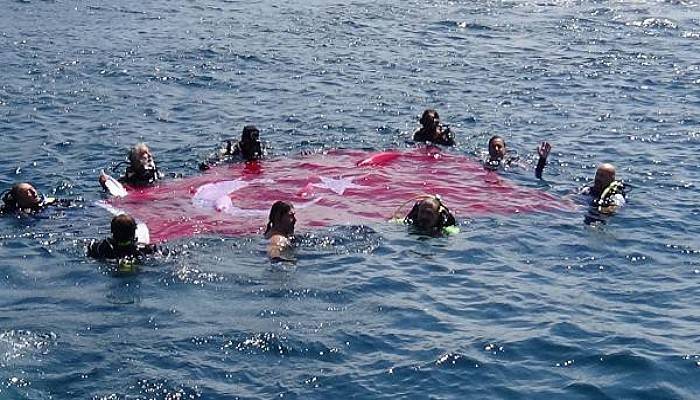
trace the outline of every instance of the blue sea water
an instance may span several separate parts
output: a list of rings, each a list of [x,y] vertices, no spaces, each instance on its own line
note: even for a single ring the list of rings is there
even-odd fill
[[[700,173],[700,11],[696,0],[384,1],[164,1],[0,1],[0,118],[2,189],[17,181],[31,181],[46,193],[84,200],[80,208],[51,211],[38,218],[3,217],[0,224],[0,399],[74,399],[435,398],[691,399],[700,396],[700,207],[697,202]],[[404,146],[423,108],[436,107],[461,144],[451,151],[478,157],[492,133],[505,136],[509,146],[530,161],[537,143],[546,139],[555,146],[542,183],[525,170],[505,173],[514,182],[564,197],[587,183],[599,162],[615,162],[620,177],[632,186],[627,207],[602,227],[585,226],[582,210],[464,218],[460,235],[425,240],[396,225],[340,226],[304,233],[295,265],[270,265],[258,238],[197,237],[167,244],[179,254],[144,264],[139,275],[112,277],[106,264],[84,258],[85,240],[108,234],[109,215],[91,204],[102,196],[95,182],[98,171],[123,158],[127,147],[142,139],[150,143],[163,170],[195,175],[197,161],[223,139],[238,135],[244,124],[257,123],[277,158],[323,147],[382,149]]]

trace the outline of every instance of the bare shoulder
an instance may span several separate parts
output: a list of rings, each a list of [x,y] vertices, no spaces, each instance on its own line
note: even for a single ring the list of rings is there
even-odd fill
[[[289,238],[283,235],[279,234],[275,234],[270,237],[270,244],[272,245],[284,247],[290,246],[291,242]]]
[[[268,253],[269,257],[274,259],[277,258],[281,258],[286,250],[291,246],[291,242],[289,238],[283,235],[279,234],[274,234],[269,238]]]

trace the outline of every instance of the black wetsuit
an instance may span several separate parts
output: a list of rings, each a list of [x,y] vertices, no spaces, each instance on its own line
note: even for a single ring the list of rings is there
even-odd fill
[[[519,161],[519,156],[506,156],[505,158],[499,159],[495,159],[487,158],[483,163],[485,168],[491,170],[498,170],[502,168],[510,168],[511,164]]]
[[[489,170],[494,171],[501,169],[501,168],[506,169],[511,167],[511,164],[518,163],[519,159],[518,155],[512,156],[509,155],[502,159],[493,159],[489,158],[484,160],[483,164],[485,169]],[[547,159],[540,157],[536,166],[535,171],[535,176],[539,179],[541,179],[543,170],[546,165]]]
[[[426,128],[422,128],[414,133],[413,140],[417,142],[429,142],[435,144],[447,146],[454,146],[455,144],[454,138],[453,138],[449,128],[445,127],[441,133],[437,138],[434,138],[432,132],[429,132]]]
[[[155,245],[135,243],[137,242],[116,243],[111,237],[100,241],[93,240],[88,247],[87,254],[91,257],[101,259],[114,259],[131,258],[140,259],[159,250]]]
[[[61,199],[45,197],[40,203],[33,207],[29,208],[21,208],[15,203],[4,203],[0,208],[0,214],[15,213],[36,214],[41,212],[49,207],[70,207],[74,205],[74,201],[66,199]]]
[[[163,178],[163,174],[156,168],[147,170],[135,170],[129,166],[126,170],[125,175],[119,178],[118,180],[120,183],[139,186],[149,185]]]
[[[266,156],[266,151],[259,142],[252,143],[249,150],[244,148],[241,141],[231,142],[233,141],[228,141],[226,147],[219,150],[208,157],[207,161],[200,163],[199,168],[201,170],[206,170],[214,166],[223,162],[238,162],[258,160]]]

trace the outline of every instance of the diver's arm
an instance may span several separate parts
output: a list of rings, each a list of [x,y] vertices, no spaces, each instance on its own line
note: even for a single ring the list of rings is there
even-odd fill
[[[139,243],[137,247],[140,256],[144,256],[156,254],[166,255],[169,253],[167,249],[157,246],[154,244],[147,244]]]
[[[98,178],[98,181],[103,190],[108,191],[106,184],[108,177],[106,173],[102,170]]]
[[[93,239],[88,245],[86,249],[86,255],[89,257],[95,257],[95,253],[96,241]]]
[[[124,188],[121,184],[127,180],[127,176],[120,177],[118,180],[114,178],[103,170],[101,170],[98,178],[98,182],[105,192],[115,195],[113,191],[117,190],[118,192],[118,187]]]
[[[95,258],[102,258],[102,253],[100,250],[101,245],[102,247],[103,241],[92,239],[90,243],[88,244],[86,254],[88,257]]]
[[[615,213],[623,207],[626,203],[625,196],[621,193],[616,193],[608,198],[604,205],[598,206],[598,211],[603,214],[611,214]]]
[[[220,149],[216,151],[218,152],[213,153],[207,157],[205,161],[200,162],[199,167],[199,171],[204,171],[209,169],[213,166],[217,164],[222,160],[224,156],[223,157],[222,149]]]
[[[449,126],[445,125],[442,129],[442,141],[441,145],[450,146],[455,146],[456,143],[454,139],[454,136]]]
[[[599,207],[598,212],[600,212],[602,214],[612,214],[616,212],[618,208],[619,207],[615,205],[611,205],[609,206],[603,207]]]
[[[444,134],[436,144],[442,145],[445,146],[455,146],[456,142],[455,144],[454,138],[450,135],[448,134]]]
[[[418,128],[413,132],[412,139],[415,142],[422,142],[426,141],[425,135],[423,133],[423,129],[425,128]]]
[[[539,159],[535,171],[535,175],[538,179],[542,179],[542,174],[543,170],[546,165],[548,156],[551,150],[551,146],[548,142],[544,141],[540,145],[537,150],[539,155]]]
[[[239,141],[235,141],[227,140],[225,147],[218,148],[215,152],[209,155],[206,160],[200,163],[199,169],[203,171],[208,169],[224,161],[233,156],[236,156],[240,154]]]
[[[58,207],[69,208],[78,207],[82,200],[81,198],[73,199],[46,197],[42,205],[44,207],[52,206],[53,207]]]
[[[113,196],[120,197],[124,197],[128,194],[122,183],[120,182],[126,178],[124,177],[119,180],[114,179],[113,177],[107,174],[103,170],[100,174],[98,181],[105,192],[106,192]]]
[[[237,156],[241,155],[242,151],[241,147],[241,143],[240,141],[236,141],[235,143],[231,141],[228,141],[227,144],[226,153],[224,153],[228,156]]]

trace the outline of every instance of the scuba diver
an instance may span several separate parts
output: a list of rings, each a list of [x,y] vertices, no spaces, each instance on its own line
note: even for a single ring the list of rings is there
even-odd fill
[[[158,170],[153,156],[148,146],[144,143],[137,143],[128,153],[128,165],[124,175],[115,181],[108,175],[102,171],[98,179],[104,190],[116,196],[114,186],[120,186],[117,184],[127,184],[137,186],[143,186],[151,184],[163,178],[163,174]],[[121,162],[116,165],[115,168],[125,163]]]
[[[413,135],[413,141],[418,142],[427,142],[440,145],[449,146],[454,146],[455,142],[450,129],[448,125],[443,125],[440,121],[440,117],[436,110],[432,109],[426,109],[423,113],[419,121],[422,127],[415,131]]]
[[[484,167],[490,170],[496,170],[502,168],[508,168],[519,161],[519,157],[516,155],[512,155],[508,154],[507,148],[504,140],[501,136],[495,135],[488,140],[488,157],[484,162]],[[546,165],[549,154],[551,150],[551,144],[545,141],[543,141],[537,149],[539,157],[535,172],[535,176],[539,179],[541,179],[543,170]]]
[[[251,161],[258,160],[264,157],[266,153],[260,141],[260,131],[253,125],[246,125],[243,129],[240,140],[236,141],[228,140],[224,148],[220,148],[217,152],[209,156],[207,161],[201,163],[199,167],[203,171],[208,169],[215,165],[225,161]]]
[[[616,171],[614,165],[607,163],[603,163],[597,168],[593,185],[584,188],[580,193],[590,197],[590,211],[584,221],[589,224],[593,222],[603,222],[603,219],[597,217],[611,215],[626,204],[626,192],[624,183],[620,180],[616,180]]]
[[[296,221],[294,207],[290,202],[278,201],[273,204],[270,211],[269,218],[264,234],[264,238],[269,240],[268,251],[268,255],[272,260],[291,261],[292,259],[288,254],[292,246],[294,238],[294,229]]]
[[[60,199],[45,196],[41,194],[29,183],[24,182],[17,183],[0,195],[3,203],[0,207],[0,213],[16,213],[35,214],[40,212],[50,206],[60,206],[69,207],[72,203],[70,200]]]
[[[154,253],[158,251],[157,246],[146,243],[149,239],[141,237],[146,235],[143,229],[147,229],[144,224],[142,229],[129,214],[120,214],[112,218],[110,229],[113,236],[99,241],[93,239],[87,248],[87,255],[94,258],[103,259],[118,260],[118,272],[134,272],[134,263],[142,259],[146,256]]]
[[[447,235],[460,232],[456,220],[452,213],[443,203],[439,195],[427,195],[419,197],[408,214],[404,218],[403,222],[414,227],[420,231],[432,234],[443,234]]]

